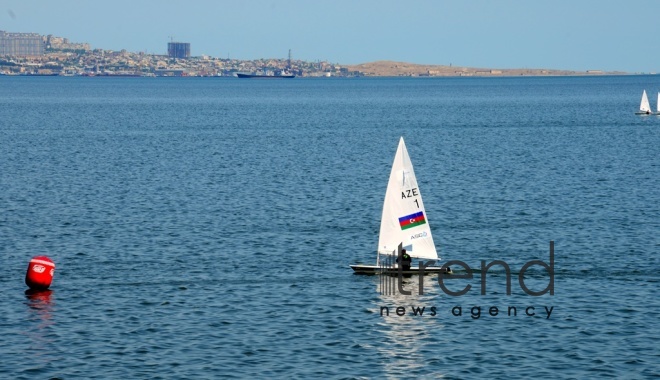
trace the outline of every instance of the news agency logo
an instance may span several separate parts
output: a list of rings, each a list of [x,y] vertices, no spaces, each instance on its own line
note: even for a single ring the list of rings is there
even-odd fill
[[[549,263],[539,260],[533,260],[526,263],[522,266],[518,274],[519,285],[525,294],[536,297],[548,294],[554,296],[554,241],[550,241],[549,254]],[[410,277],[404,271],[401,265],[395,265],[393,258],[389,257],[380,264],[380,295],[412,295],[411,291],[403,290],[404,276]],[[450,290],[444,282],[448,279],[473,279],[474,272],[468,264],[459,260],[452,260],[447,262],[442,266],[437,280],[440,287],[445,294],[454,297],[462,296],[468,293],[473,286],[469,283],[460,291]],[[494,266],[501,266],[506,271],[506,292],[507,296],[511,295],[511,268],[504,260],[494,260],[487,264],[483,259],[480,267],[481,281],[481,295],[486,295],[487,283],[487,273]],[[531,266],[541,266],[547,271],[549,279],[548,285],[540,291],[531,290],[525,283],[525,273]],[[426,269],[435,264],[434,259],[426,262],[420,261],[417,273],[419,278],[418,283],[418,295],[424,295],[424,275]],[[457,274],[455,270],[449,271],[457,266],[462,267],[461,274]],[[399,250],[399,263],[401,260],[401,250]]]

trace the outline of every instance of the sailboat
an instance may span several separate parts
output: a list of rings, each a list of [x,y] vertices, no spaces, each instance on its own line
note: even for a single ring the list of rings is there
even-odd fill
[[[644,89],[640,105],[640,111],[634,113],[637,115],[648,115],[652,114],[652,113],[649,101],[645,90]]]
[[[421,266],[413,267],[407,270],[397,268],[396,259],[404,248],[412,258],[431,260],[439,260],[421,193],[417,182],[412,163],[405,145],[403,137],[401,136],[394,159],[385,196],[381,220],[376,265],[368,265],[358,264],[349,266],[358,274],[395,274],[401,271],[406,274],[433,273],[445,272],[450,274],[450,268],[445,270],[437,266],[425,266],[428,262]]]
[[[656,108],[657,112],[656,111],[655,115],[660,115],[660,92],[658,92],[657,104]]]

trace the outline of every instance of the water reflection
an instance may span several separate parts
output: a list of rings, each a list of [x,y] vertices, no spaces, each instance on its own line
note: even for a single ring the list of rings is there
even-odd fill
[[[398,278],[394,277],[396,292],[390,293],[381,291],[384,286],[386,290],[392,287],[390,281],[381,279],[377,288],[379,295],[379,299],[376,311],[380,317],[379,328],[384,334],[383,344],[378,346],[380,353],[385,357],[383,369],[387,377],[396,377],[420,375],[435,377],[443,377],[440,373],[428,373],[429,367],[428,358],[425,346],[434,340],[442,332],[438,331],[444,327],[439,321],[438,312],[431,309],[434,291],[432,284],[438,280],[436,275],[421,277],[415,275],[402,279],[403,290],[410,292],[410,295],[404,295],[398,292]],[[419,294],[420,286],[423,292],[422,296]],[[423,306],[423,314],[419,314]],[[418,315],[413,312],[417,308]]]
[[[60,358],[53,355],[58,349],[55,343],[52,326],[54,326],[53,314],[54,298],[52,290],[43,290],[41,291],[30,289],[25,291],[25,293],[28,315],[25,333],[28,339],[29,351],[31,353],[30,370],[35,374],[42,374],[50,368]]]
[[[31,312],[30,319],[39,321],[38,329],[42,329],[52,324],[53,300],[53,291],[49,289],[41,291],[37,290],[29,289],[24,292],[27,299],[27,304]]]

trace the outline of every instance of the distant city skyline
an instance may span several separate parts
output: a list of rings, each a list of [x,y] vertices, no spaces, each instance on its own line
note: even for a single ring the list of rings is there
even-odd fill
[[[639,72],[660,72],[660,52],[656,49],[657,17],[660,12],[660,1],[651,0],[547,1],[508,0],[494,1],[461,0],[441,1],[426,0],[410,2],[387,0],[336,1],[330,2],[249,0],[238,2],[203,0],[180,1],[118,0],[103,3],[80,0],[0,0],[0,30],[66,37],[73,42],[87,42],[93,48],[167,54],[167,42],[189,42],[191,56],[209,55],[214,57],[250,60],[262,58],[286,58],[290,48],[295,59],[351,64],[388,60],[424,64],[498,68],[534,68]]]

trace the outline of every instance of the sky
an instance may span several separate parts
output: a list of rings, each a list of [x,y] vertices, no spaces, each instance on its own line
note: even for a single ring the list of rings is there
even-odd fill
[[[308,61],[325,61],[344,65],[386,60],[423,64],[464,66],[479,68],[530,68],[640,72],[660,72],[660,50],[657,45],[660,14],[660,0],[318,0],[115,0],[107,1],[85,0],[0,0],[0,30],[11,32],[30,32],[67,38],[72,42],[87,42],[94,48],[165,54],[168,41],[190,42],[192,54],[234,59],[287,58],[290,48],[293,58]]]

